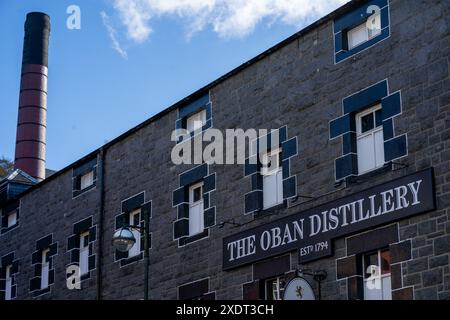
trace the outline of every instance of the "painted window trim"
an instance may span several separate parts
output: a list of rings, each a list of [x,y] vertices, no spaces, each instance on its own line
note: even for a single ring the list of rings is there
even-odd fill
[[[244,215],[252,214],[254,218],[264,215],[270,214],[275,210],[286,207],[288,199],[293,198],[297,195],[297,179],[296,175],[291,174],[290,163],[294,156],[298,156],[298,140],[297,136],[289,137],[286,125],[276,129],[271,130],[267,135],[267,144],[273,145],[269,141],[271,141],[273,132],[278,131],[279,145],[276,147],[281,149],[281,164],[283,188],[283,202],[264,209],[263,192],[263,183],[261,171],[261,164],[258,159],[256,164],[250,164],[250,158],[258,156],[260,152],[259,147],[259,143],[260,139],[265,137],[260,137],[256,140],[250,142],[250,147],[254,154],[245,159],[245,163],[243,167],[243,173],[244,177],[250,177],[251,183],[251,190],[244,195],[244,205],[243,207]]]
[[[362,52],[389,38],[391,33],[390,29],[391,25],[390,20],[390,7],[389,0],[369,0],[353,10],[333,20],[332,31],[333,29],[334,51],[334,63],[337,64],[350,58],[361,52]],[[370,5],[376,5],[380,8],[381,30],[380,34],[358,45],[351,49],[346,49],[347,35],[348,30],[360,25],[371,16],[366,12]]]
[[[119,229],[124,223],[128,225],[130,221],[130,213],[140,211],[140,226],[145,222],[144,219],[143,210],[150,210],[148,219],[151,220],[152,216],[152,200],[146,200],[146,193],[144,190],[121,201],[121,213],[115,216],[115,230]],[[140,242],[141,240],[140,250],[138,254],[131,256],[129,255],[129,251],[125,252],[121,252],[117,250],[114,251],[114,263],[118,262],[121,268],[122,268],[137,262],[143,260],[144,248],[142,244],[143,240],[143,236],[140,232]],[[148,235],[149,249],[152,249],[152,232],[148,231]]]
[[[72,169],[72,199],[74,199],[81,195],[86,193],[96,188],[98,177],[97,173],[98,169],[98,161],[97,157],[94,157],[89,160],[75,168]],[[92,184],[89,185],[81,189],[81,178],[86,175],[91,173],[92,171],[93,179]]]
[[[383,171],[387,165],[401,158],[408,156],[408,144],[407,133],[396,135],[394,125],[393,119],[402,114],[402,100],[401,91],[389,92],[389,87],[388,80],[384,79],[363,89],[353,93],[342,99],[342,115],[334,119],[329,121],[329,140],[341,138],[342,146],[342,155],[335,159],[335,182],[349,179],[353,177],[361,177],[373,173],[369,172],[359,175],[358,176],[356,141],[356,133],[355,114],[371,107],[377,104],[381,104],[382,108],[382,118],[385,165],[373,171],[374,172]]]
[[[213,119],[212,112],[213,114],[210,92],[186,105],[182,107],[178,108],[177,120],[175,122],[175,129],[185,129],[189,137],[178,136],[176,143],[177,144],[188,141],[198,134],[202,134],[206,130],[213,127]],[[206,118],[205,123],[200,130],[196,130],[188,132],[186,124],[187,118],[201,111],[205,110],[206,114]]]
[[[210,173],[209,164],[203,163],[180,173],[178,179],[179,183],[179,187],[172,192],[172,207],[177,209],[176,219],[173,223],[173,241],[177,241],[179,248],[208,238],[210,233],[210,229],[216,225],[216,206],[211,203],[211,196],[212,192],[216,191],[216,173]],[[204,206],[203,210],[204,218],[204,231],[195,235],[189,236],[189,206],[190,202],[189,187],[199,182],[203,182],[203,196]]]

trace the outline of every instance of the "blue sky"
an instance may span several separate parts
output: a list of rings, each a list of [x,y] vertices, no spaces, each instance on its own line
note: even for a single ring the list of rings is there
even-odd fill
[[[345,0],[322,1],[294,0],[169,0],[0,0],[0,34],[1,40],[0,67],[0,156],[14,158],[14,152],[23,39],[23,29],[26,13],[33,11],[42,11],[50,16],[52,26],[49,53],[48,112],[47,119],[47,168],[59,170],[74,161],[193,92],[294,33],[308,24],[341,5]],[[69,30],[66,26],[67,15],[66,10],[69,5],[77,5],[81,10],[81,30]],[[113,38],[117,44],[113,48]]]

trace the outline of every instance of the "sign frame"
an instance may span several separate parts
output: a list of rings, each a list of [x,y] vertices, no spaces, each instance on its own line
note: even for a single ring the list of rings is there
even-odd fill
[[[432,167],[402,176],[325,203],[266,223],[223,238],[223,256],[222,267],[224,271],[229,270],[299,249],[299,263],[305,263],[333,255],[332,241],[337,238],[345,237],[371,229],[399,221],[408,217],[428,212],[436,209],[436,200],[434,176],[434,171]],[[336,213],[337,207],[345,212],[338,221],[341,225],[331,230],[326,230],[313,234],[315,220],[319,226],[320,214],[324,216],[329,215],[328,222],[333,219],[331,212]],[[279,241],[280,237],[287,234],[289,242],[274,247],[276,241],[269,239],[273,237]],[[398,200],[398,205],[397,209],[391,202]],[[308,250],[311,246],[322,250]],[[263,245],[265,243],[272,241],[272,245]],[[356,219],[356,213],[359,213],[360,220]],[[292,240],[292,235],[298,236]]]

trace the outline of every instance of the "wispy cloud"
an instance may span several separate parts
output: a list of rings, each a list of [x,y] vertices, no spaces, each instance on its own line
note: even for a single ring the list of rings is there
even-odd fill
[[[102,21],[107,31],[112,44],[112,48],[119,53],[122,58],[126,59],[128,58],[127,53],[121,46],[118,40],[117,39],[117,33],[110,21],[110,19],[108,15],[103,11],[101,11],[100,14],[102,18]]]
[[[349,0],[111,0],[114,7],[118,12],[121,21],[126,28],[128,38],[137,43],[147,40],[152,31],[151,23],[153,18],[160,18],[164,16],[174,16],[180,19],[186,26],[186,34],[190,36],[209,27],[220,36],[226,38],[241,38],[250,34],[259,23],[265,22],[269,25],[276,22],[292,25],[299,28],[330,12]]]

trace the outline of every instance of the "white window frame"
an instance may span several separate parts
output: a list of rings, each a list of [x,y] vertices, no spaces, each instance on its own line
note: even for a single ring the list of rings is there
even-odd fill
[[[263,181],[263,209],[267,209],[269,208],[283,203],[283,182],[281,161],[280,157],[282,152],[281,148],[277,148],[266,153],[262,155],[263,165],[261,169],[261,173]],[[266,165],[268,162],[268,158],[275,156],[277,160],[276,167],[273,167],[271,161],[271,167],[267,167]],[[275,197],[271,194],[275,191]]]
[[[139,255],[141,251],[141,233],[138,229],[131,228],[131,232],[132,232],[136,240],[135,244],[132,246],[128,252],[128,257],[133,257]],[[129,225],[132,226],[141,226],[141,209],[139,209],[132,211],[129,215]],[[134,223],[134,219],[137,215],[138,217],[138,224]]]
[[[348,49],[351,50],[372,39],[381,34],[381,14],[379,13],[375,13],[368,17],[368,19],[361,24],[347,31],[347,35]],[[364,40],[355,43],[351,40],[358,35],[358,33],[363,33]],[[378,28],[370,28],[369,25],[374,23]]]
[[[201,181],[190,186],[189,189],[189,236],[193,236],[202,233],[204,230],[204,206],[203,191],[203,187],[204,183]],[[200,200],[194,202],[194,190],[201,187],[201,195]]]
[[[186,118],[186,129],[190,132],[194,132],[197,130],[201,130],[202,128],[206,123],[206,111],[207,110],[203,109],[190,115]]]
[[[282,300],[283,298],[285,287],[281,289],[281,283],[282,281],[286,282],[284,276],[279,276],[277,277],[271,278],[267,280],[264,282],[265,286],[265,296],[266,300]],[[274,291],[272,285],[269,293],[268,289],[269,283],[274,283],[276,284],[276,288]],[[276,296],[274,297],[273,295],[275,292]]]
[[[379,278],[379,282],[380,288],[378,289],[371,289],[379,291],[379,299],[369,299],[372,300],[392,300],[391,274],[392,273],[381,274],[381,252],[387,250],[379,250],[375,253],[377,253],[377,260],[378,266],[373,270],[376,270],[374,276]],[[369,281],[375,281],[368,278],[363,277],[364,300],[370,300],[366,299],[366,295],[365,291]],[[383,295],[385,294],[384,280],[387,280],[389,284],[390,289],[387,296]],[[362,259],[363,271],[364,275],[366,273],[366,269],[370,267],[368,265],[366,267],[364,257],[365,256],[370,254],[365,254]]]
[[[50,250],[49,248],[42,250],[41,257],[41,289],[46,289],[49,285],[49,277],[50,265],[48,257],[48,254]]]
[[[80,190],[83,190],[93,185],[94,181],[94,172],[95,171],[91,170],[90,171],[80,176]]]
[[[5,300],[11,300],[12,298],[12,291],[13,275],[11,275],[11,273],[12,265],[8,265],[6,266],[5,285]]]
[[[9,228],[15,226],[17,223],[17,210],[15,210],[7,214],[7,228]]]
[[[376,112],[381,109],[381,103],[374,106],[355,115],[355,119],[356,123],[356,141],[357,147],[358,169],[358,175],[361,175],[377,169],[383,167],[385,163],[384,154],[383,125],[376,127]],[[362,166],[360,164],[364,161],[362,156],[367,156],[366,152],[363,154],[360,149],[360,141],[369,138],[373,146],[373,152],[370,156],[371,161],[373,161],[373,165],[364,170],[361,169]],[[361,132],[362,130],[361,119],[371,113],[373,113],[374,128],[370,130],[363,133]],[[381,134],[381,146],[378,146],[376,138]],[[379,152],[376,152],[378,148]]]
[[[89,231],[87,231],[80,234],[79,262],[80,274],[81,275],[87,274],[89,271]],[[86,236],[87,238],[87,244],[88,245],[84,246],[84,240]]]

